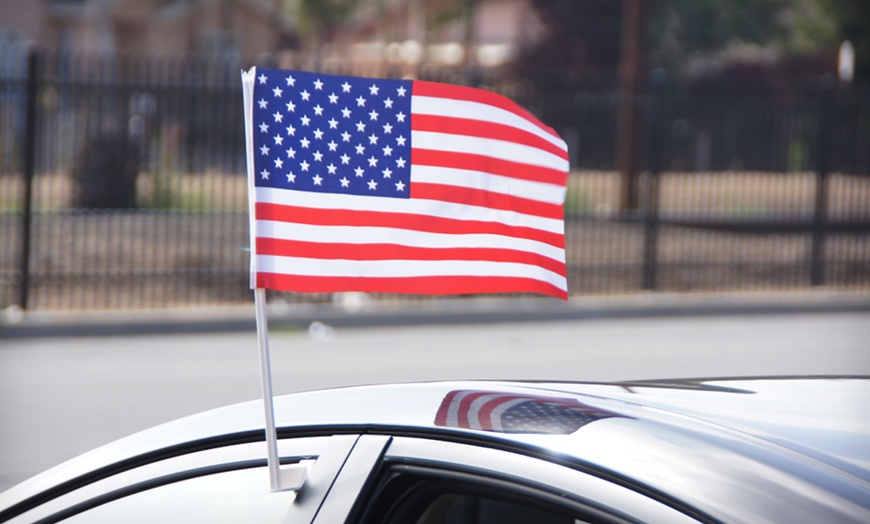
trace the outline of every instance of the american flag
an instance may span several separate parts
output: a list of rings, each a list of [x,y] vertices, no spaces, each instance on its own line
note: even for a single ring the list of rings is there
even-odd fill
[[[567,147],[557,134],[513,102],[497,94],[478,89],[420,81],[363,78],[294,71],[255,68],[244,74],[252,234],[252,287],[301,292],[332,292],[349,291],[427,294],[456,294],[502,292],[537,292],[567,299],[563,209],[568,167]]]
[[[443,400],[436,415],[435,422],[436,426],[471,429],[507,433],[571,434],[587,424],[604,418],[623,417],[618,414],[586,405],[575,399],[477,390],[455,390],[448,393]]]

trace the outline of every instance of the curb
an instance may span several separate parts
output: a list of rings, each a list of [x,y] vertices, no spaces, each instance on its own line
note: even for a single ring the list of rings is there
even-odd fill
[[[365,296],[349,295],[352,300],[342,300],[326,305],[270,303],[268,307],[269,328],[273,331],[307,330],[313,323],[319,322],[333,327],[350,328],[403,327],[429,325],[452,325],[672,317],[838,313],[870,312],[870,293],[835,294],[814,292],[810,293],[746,294],[657,294],[573,299],[566,303],[551,299],[507,298],[440,299],[428,301],[398,301],[386,304],[367,300]],[[76,337],[162,335],[211,333],[256,332],[254,305],[217,308],[196,308],[136,311],[44,312],[18,312],[7,310],[0,318],[0,338]]]

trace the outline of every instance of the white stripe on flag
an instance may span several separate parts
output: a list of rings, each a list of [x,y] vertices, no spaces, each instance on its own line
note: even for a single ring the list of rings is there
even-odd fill
[[[467,415],[468,415],[469,425],[474,429],[483,429],[481,422],[480,413],[481,409],[489,402],[497,399],[503,395],[499,393],[488,394],[482,395],[474,399],[469,405]]]
[[[412,113],[478,120],[485,122],[494,122],[524,130],[534,134],[539,137],[562,149],[568,151],[565,142],[559,138],[545,131],[535,124],[513,112],[494,106],[478,102],[416,95],[412,97]]]
[[[479,248],[504,249],[538,254],[564,263],[564,250],[541,242],[516,237],[490,234],[450,234],[401,229],[398,225],[392,228],[348,225],[344,226],[333,226],[313,225],[262,220],[257,220],[258,238],[291,239],[306,242],[329,244],[334,243],[363,245],[372,244],[387,244],[403,246],[439,249],[462,248]]]
[[[454,396],[449,405],[446,417],[446,426],[451,427],[460,427],[459,420],[459,413],[463,400],[473,392],[469,391],[461,391]]]
[[[496,175],[478,171],[420,165],[414,166],[413,181],[483,190],[506,195],[517,196],[528,199],[562,206],[566,192],[565,186],[537,182]]]
[[[537,266],[510,262],[450,260],[439,261],[423,260],[371,260],[315,259],[266,255],[257,254],[259,273],[278,273],[291,275],[329,277],[401,278],[452,276],[529,278],[547,283],[559,289],[565,289],[565,277]]]
[[[512,142],[457,134],[441,133],[422,131],[412,131],[412,148],[417,149],[422,149],[489,156],[497,159],[535,166],[543,167],[564,172],[569,168],[568,161],[542,149]]]

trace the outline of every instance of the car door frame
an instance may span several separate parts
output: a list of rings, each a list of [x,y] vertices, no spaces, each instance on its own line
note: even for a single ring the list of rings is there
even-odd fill
[[[244,469],[257,468],[262,469],[264,494],[270,493],[263,441],[239,442],[231,436],[226,436],[226,446],[215,442],[206,450],[192,444],[190,452],[184,453],[177,450],[169,457],[129,466],[90,482],[81,481],[81,485],[32,507],[10,519],[9,524],[40,522],[57,522],[140,493],[185,481]],[[339,472],[345,465],[359,438],[358,434],[336,434],[334,435],[283,437],[277,442],[282,463],[296,463],[307,460],[311,465],[304,485],[296,497],[282,497],[290,501],[283,522],[308,523],[313,520]]]

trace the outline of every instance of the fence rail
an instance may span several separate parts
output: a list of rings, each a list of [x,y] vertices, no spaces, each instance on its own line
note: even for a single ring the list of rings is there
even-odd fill
[[[247,206],[239,65],[215,64],[193,59],[89,59],[35,54],[0,72],[0,307],[15,305],[32,309],[146,308],[249,301]],[[816,97],[793,99],[715,99],[684,96],[672,89],[630,99],[600,94],[519,94],[515,98],[559,131],[569,144],[572,168],[565,210],[569,289],[572,295],[630,293],[642,290],[719,291],[812,288],[870,291],[870,97],[865,91],[822,88]],[[626,176],[616,171],[617,114],[627,103],[640,112],[643,132],[638,150],[637,209],[622,209]],[[328,301],[330,295],[284,295],[290,301]]]

